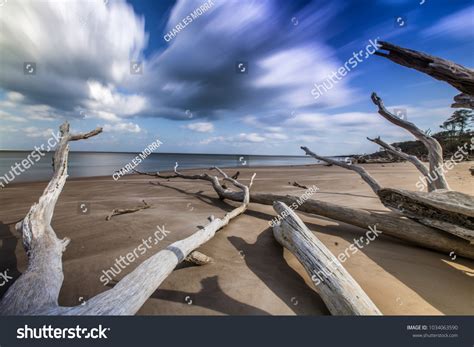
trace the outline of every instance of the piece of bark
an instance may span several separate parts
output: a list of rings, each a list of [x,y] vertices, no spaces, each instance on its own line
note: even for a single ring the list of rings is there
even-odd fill
[[[136,208],[122,209],[113,209],[111,213],[107,216],[106,217],[106,221],[112,220],[110,219],[113,217],[119,215],[133,213],[142,210],[150,208],[151,206],[147,204],[145,200],[142,200],[143,204],[142,206],[137,206]]]
[[[330,251],[306,226],[296,214],[295,212],[282,202],[276,201],[273,205],[276,212],[283,217],[281,221],[273,226],[273,232],[274,236],[278,242],[295,256],[303,266],[313,282],[317,291],[328,308],[333,315],[381,315],[380,311],[359,285]],[[321,273],[329,275],[324,278],[318,279],[318,284],[314,281]]]
[[[385,107],[382,100],[376,93],[372,93],[371,98],[373,102],[378,108],[378,113],[390,122],[408,131],[416,138],[424,144],[428,151],[429,169],[429,173],[437,179],[432,180],[432,185],[430,189],[450,189],[447,181],[442,170],[438,170],[443,166],[443,150],[440,144],[435,138],[428,135],[413,123],[404,120],[388,111]]]
[[[198,251],[192,251],[185,259],[185,261],[198,265],[206,265],[215,261],[210,257]]]
[[[290,185],[300,188],[304,189],[308,189],[308,187],[304,185],[299,184],[298,182],[294,181],[293,183],[289,182]]]

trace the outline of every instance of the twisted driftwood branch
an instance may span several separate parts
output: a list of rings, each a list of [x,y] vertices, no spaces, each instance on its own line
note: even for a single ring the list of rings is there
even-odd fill
[[[338,166],[357,172],[366,183],[370,186],[373,191],[377,194],[381,187],[377,181],[366,171],[363,167],[352,164],[348,164],[344,162],[325,157],[320,156],[316,154],[306,147],[302,146],[301,149],[305,151],[306,154],[311,156],[316,159]]]
[[[428,135],[414,124],[398,117],[387,110],[384,105],[383,101],[376,93],[372,93],[371,98],[373,102],[378,108],[378,113],[390,122],[408,131],[416,138],[424,144],[428,151],[429,167],[429,173],[432,174],[435,179],[431,180],[433,184],[432,189],[450,189],[443,172],[439,168],[443,167],[443,151],[441,146],[436,139]]]
[[[391,153],[403,159],[408,161],[414,165],[420,172],[426,178],[429,174],[428,168],[424,165],[422,161],[417,158],[416,156],[407,154],[391,145],[385,142],[378,137],[373,139],[367,137],[368,140],[377,144],[384,148]],[[427,180],[428,184],[428,191],[432,191],[436,189],[431,181]]]

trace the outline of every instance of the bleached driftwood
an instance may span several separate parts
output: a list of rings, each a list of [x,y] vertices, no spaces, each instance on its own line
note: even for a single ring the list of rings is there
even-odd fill
[[[377,225],[379,230],[383,231],[385,235],[389,235],[412,244],[447,254],[453,251],[459,256],[474,259],[474,248],[465,240],[435,228],[429,227],[412,220],[393,213],[378,213],[360,209],[356,209],[314,199],[308,199],[300,204],[300,197],[296,196],[267,193],[258,193],[252,192],[250,195],[250,202],[260,204],[272,206],[275,201],[281,201],[288,205],[297,204],[299,211],[321,216],[352,225],[365,229],[371,225]],[[221,198],[236,201],[242,201],[243,197],[242,192],[232,191],[228,191],[222,192],[222,189],[215,189],[216,193],[221,192]],[[215,185],[220,185],[218,178],[216,177]],[[186,178],[187,175],[181,175],[180,178]],[[149,175],[157,177],[154,173]]]
[[[106,217],[107,222],[108,221],[113,217],[119,215],[137,212],[138,211],[150,208],[151,206],[147,204],[145,200],[142,200],[143,204],[142,206],[137,206],[136,208],[122,209],[113,209],[111,213]]]
[[[241,205],[225,215],[222,219],[215,218],[203,228],[186,238],[176,242],[149,258],[121,280],[112,288],[93,297],[86,302],[74,307],[62,307],[58,305],[58,296],[64,277],[62,269],[62,255],[70,239],[59,240],[51,226],[51,221],[56,203],[67,179],[67,169],[69,148],[68,142],[87,138],[99,134],[103,129],[97,129],[87,134],[69,135],[69,124],[65,123],[60,127],[61,139],[55,154],[55,170],[52,178],[39,200],[39,203],[33,205],[24,220],[16,225],[22,233],[23,243],[28,256],[28,268],[10,287],[0,303],[0,314],[6,315],[134,315],[150,296],[173,270],[179,262],[183,261],[190,253],[213,237],[217,231],[224,227],[233,219],[245,211],[249,202],[249,190],[255,174],[252,178],[248,187],[233,179],[226,179],[242,191],[244,197]]]
[[[69,124],[66,122],[60,126],[61,138],[54,156],[54,171],[53,176],[40,198],[38,203],[33,204],[25,218],[15,226],[22,235],[23,245],[28,257],[28,266],[26,270],[12,285],[8,290],[0,303],[0,314],[34,314],[45,308],[57,306],[58,295],[63,281],[62,262],[62,254],[71,240],[67,238],[58,239],[51,225],[54,209],[67,178],[69,142],[89,138],[102,132],[101,127],[85,134],[71,135],[69,131]]]
[[[408,131],[416,138],[424,144],[428,151],[429,171],[429,175],[433,177],[431,189],[450,189],[442,170],[443,164],[443,151],[441,146],[436,139],[428,135],[413,123],[404,120],[391,113],[386,109],[382,100],[376,93],[372,93],[371,98],[373,102],[378,108],[378,113],[390,122]]]
[[[378,41],[380,50],[374,54],[387,58],[400,65],[415,69],[429,75],[434,78],[448,83],[458,90],[462,92],[455,97],[452,107],[473,108],[474,104],[474,70],[465,67],[448,60],[429,55],[425,53],[397,46],[387,42],[382,41]],[[388,51],[388,54],[381,51],[383,50]]]
[[[382,188],[377,181],[362,167],[351,163],[347,163],[329,158],[320,156],[316,154],[306,147],[302,146],[301,149],[305,151],[306,154],[311,156],[316,159],[338,166],[357,172],[360,176],[371,188],[376,194]]]
[[[384,148],[389,152],[413,164],[420,172],[425,178],[429,175],[429,171],[422,161],[417,158],[416,156],[407,154],[391,145],[385,142],[378,137],[373,139],[367,137],[368,140],[377,144]],[[427,180],[428,191],[432,191],[436,189],[433,184],[430,180]]]
[[[274,236],[279,243],[290,251],[299,261],[305,269],[315,285],[317,291],[333,315],[382,315],[379,310],[359,285],[324,244],[312,233],[295,213],[288,206],[281,202],[277,201],[272,205],[276,212],[282,217],[282,221],[273,225],[273,232]],[[316,283],[314,279],[322,273],[327,275]]]

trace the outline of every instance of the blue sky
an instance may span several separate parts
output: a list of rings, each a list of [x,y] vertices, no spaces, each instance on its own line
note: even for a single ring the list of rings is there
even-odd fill
[[[377,39],[436,55],[470,67],[474,66],[474,1],[401,0],[327,1],[228,0],[144,1],[98,0],[30,1],[0,0],[0,97],[0,149],[30,149],[45,142],[62,121],[68,120],[75,131],[86,131],[101,125],[105,133],[90,140],[72,144],[72,150],[123,151],[140,151],[157,138],[162,142],[161,152],[255,154],[302,154],[299,146],[304,145],[323,155],[372,152],[378,149],[365,138],[379,136],[389,142],[411,139],[404,131],[388,123],[378,116],[370,99],[371,92],[376,91],[388,107],[406,109],[408,118],[423,129],[437,130],[440,123],[452,114],[451,100],[459,92],[448,85],[374,55],[368,55],[316,99],[311,93],[315,83],[321,84],[358,52]],[[30,62],[36,63],[34,75],[25,75],[24,64]],[[185,19],[206,2],[206,9],[191,21]],[[141,73],[133,74],[130,70],[131,61],[141,63]],[[237,73],[237,62],[247,63],[246,73]],[[174,37],[164,36],[185,21]]]

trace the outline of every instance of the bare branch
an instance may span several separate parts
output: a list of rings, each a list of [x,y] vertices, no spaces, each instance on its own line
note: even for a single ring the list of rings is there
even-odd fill
[[[408,161],[414,165],[420,172],[426,178],[429,174],[429,170],[416,156],[407,154],[400,150],[385,142],[378,137],[373,139],[367,137],[368,140],[377,144],[384,148],[391,153],[399,157]],[[427,179],[428,185],[428,191],[432,191],[436,189],[431,181]]]
[[[344,162],[325,157],[320,156],[316,154],[310,150],[306,147],[302,146],[301,149],[303,149],[307,155],[309,155],[319,160],[354,171],[358,173],[361,177],[371,188],[376,194],[382,188],[379,184],[364,168],[353,164],[348,164]]]
[[[438,141],[421,130],[414,124],[404,120],[391,113],[386,109],[382,100],[376,93],[372,93],[371,98],[373,102],[378,108],[378,113],[390,122],[408,131],[416,138],[424,144],[428,151],[429,167],[429,173],[433,175],[433,185],[435,189],[450,189],[445,177],[441,169],[443,165],[443,151],[441,146]]]
[[[113,217],[119,215],[137,212],[138,211],[150,208],[151,206],[147,204],[145,200],[142,200],[143,204],[142,206],[137,206],[136,208],[122,209],[113,209],[111,213],[106,217],[106,221],[108,221]]]

